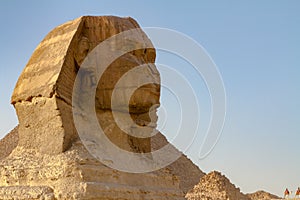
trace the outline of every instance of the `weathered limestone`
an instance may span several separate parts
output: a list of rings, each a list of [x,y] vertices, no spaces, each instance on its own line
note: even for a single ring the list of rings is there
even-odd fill
[[[252,200],[270,200],[281,199],[281,198],[277,196],[267,192],[263,191],[258,191],[253,193],[247,194],[246,195]]]
[[[27,148],[38,149],[41,153],[56,154],[63,152],[70,147],[72,140],[77,138],[75,130],[70,127],[66,127],[68,123],[63,123],[63,117],[57,101],[60,95],[57,84],[66,63],[66,57],[73,39],[82,21],[82,18],[69,22],[56,28],[47,35],[43,41],[39,44],[22,73],[17,83],[11,99],[12,104],[15,106],[19,121],[19,145]],[[75,73],[68,73],[68,80],[65,76],[66,81],[75,78]],[[52,142],[48,145],[40,145],[50,142]],[[68,88],[68,83],[64,85]],[[70,93],[73,87],[70,87]],[[71,116],[67,112],[66,115]],[[70,122],[73,120],[70,117]]]
[[[54,200],[55,198],[54,199],[53,189],[43,186],[34,186],[30,187],[26,186],[16,186],[14,187],[0,187],[0,193],[1,199],[8,200],[12,200],[16,199],[21,200],[38,200],[42,199],[47,200]]]
[[[180,180],[179,185],[180,188],[185,194],[190,190],[197,184],[199,183],[200,178],[202,178],[205,174],[190,160],[184,155],[183,154],[180,158],[168,166],[167,165],[166,169],[170,170],[171,173],[176,175],[179,179]],[[151,144],[152,150],[156,150],[162,147],[163,146],[168,144],[168,142],[166,138],[161,134],[157,134],[156,136],[151,138]]]
[[[237,188],[223,175],[219,172],[214,171],[206,175],[201,178],[199,184],[196,185],[192,190],[187,193],[186,198],[189,200],[251,200],[247,196],[241,193],[239,188]]]
[[[80,141],[76,141],[70,150],[58,156],[44,155],[38,154],[34,151],[21,148],[15,149],[12,155],[0,162],[0,175],[1,179],[0,186],[31,185],[47,185],[56,188],[56,196],[64,196],[59,191],[63,190],[66,198],[72,199],[74,194],[76,196],[78,192],[84,194],[82,187],[87,189],[92,186],[83,184],[80,179],[93,182],[99,181],[106,182],[107,185],[112,179],[108,177],[115,177],[117,172],[118,177],[122,177],[123,173],[115,170],[111,170],[100,163],[89,154],[82,145]],[[198,183],[199,179],[204,175],[197,166],[192,163],[187,157],[183,155],[176,161],[162,170],[169,172],[174,175],[173,176],[175,183],[179,181],[179,188],[185,193]],[[132,181],[142,185],[135,185],[135,187],[142,188],[145,192],[149,186],[149,177],[141,179],[139,174],[135,174],[126,174],[125,182],[129,177]],[[155,137],[153,137],[151,143],[154,151],[168,143],[166,139],[163,135],[159,134]],[[16,128],[9,134],[9,138],[6,138],[10,145],[16,147],[18,142],[18,128]],[[153,184],[161,189],[167,186],[163,176],[160,174],[160,178],[154,177],[152,176],[155,181]],[[113,178],[114,182],[122,184],[119,180],[125,180],[123,178]],[[138,181],[145,181],[148,183],[143,188],[142,184]],[[8,153],[4,151],[0,153],[10,154],[10,150]],[[97,195],[102,195],[102,192],[98,191]],[[125,193],[128,195],[133,194],[128,191]],[[7,187],[4,187],[0,190],[5,191]],[[72,173],[69,171],[76,171],[77,167],[77,173]],[[12,187],[17,191],[19,187]],[[134,189],[134,184],[130,186]],[[129,186],[129,183],[122,183],[125,184]],[[76,188],[70,191],[72,187]],[[0,195],[0,199],[4,198]],[[163,199],[167,199],[167,197],[163,197]],[[28,168],[32,170],[25,170]],[[71,182],[75,184],[70,185]],[[69,187],[63,187],[64,185]]]
[[[121,32],[140,27],[132,18],[122,18],[109,16],[99,17],[86,16],[72,21],[59,26],[49,33],[36,49],[20,77],[18,81],[11,100],[17,111],[20,126],[12,134],[19,138],[13,141],[10,137],[5,139],[14,144],[15,149],[6,149],[0,158],[0,199],[72,199],[183,199],[185,194],[204,174],[188,159],[184,156],[166,168],[152,172],[140,174],[134,174],[117,171],[106,166],[94,158],[83,145],[79,137],[74,124],[72,109],[73,108],[72,99],[74,83],[78,70],[82,69],[85,57],[102,41]],[[151,47],[151,43],[147,36],[140,30],[137,36],[142,45],[140,49],[129,52],[121,56],[109,65],[97,85],[94,76],[95,71],[91,70],[85,71],[86,77],[80,81],[89,86],[96,87],[95,108],[99,124],[106,130],[105,134],[113,143],[124,150],[139,153],[147,153],[157,149],[169,143],[160,133],[151,138],[139,138],[128,135],[117,127],[112,116],[111,97],[114,88],[119,79],[127,72],[139,65],[145,64],[147,68],[140,73],[159,83],[159,74],[154,64],[155,58],[155,50]],[[160,84],[147,84],[136,90],[131,97],[128,105],[125,100],[126,92],[129,88],[121,85],[117,90],[126,91],[117,100],[116,112],[123,114],[128,106],[130,115],[136,126],[144,126],[152,122],[150,128],[155,129],[156,118],[155,113],[149,113],[150,108],[159,105]],[[147,48],[142,48],[143,44],[148,44]],[[86,95],[82,89],[82,93],[74,95]],[[130,123],[129,130],[134,129]],[[132,84],[130,79],[127,85]],[[135,78],[139,79],[138,73]]]
[[[19,138],[18,133],[18,126],[17,126],[1,140],[0,141],[0,160],[8,156],[16,147],[18,143]]]
[[[0,162],[1,167],[0,170],[0,186],[8,186],[8,189],[19,191],[20,186],[32,191],[32,187],[42,187],[46,186],[53,189],[53,194],[56,199],[182,199],[182,193],[179,187],[179,181],[175,175],[171,175],[169,171],[165,169],[151,173],[141,174],[133,174],[121,172],[107,167],[95,159],[85,150],[80,141],[77,141],[67,152],[57,155],[38,154],[36,151],[24,149],[18,146],[11,155]],[[4,199],[8,194],[0,192],[0,199]],[[5,191],[5,187],[0,190]]]

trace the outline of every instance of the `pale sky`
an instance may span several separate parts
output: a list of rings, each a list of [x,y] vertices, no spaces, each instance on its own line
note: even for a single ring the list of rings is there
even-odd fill
[[[224,82],[227,98],[227,112],[225,124],[221,137],[217,145],[209,156],[203,160],[198,160],[199,148],[202,141],[200,127],[199,136],[187,152],[188,156],[205,172],[216,170],[220,171],[224,174],[245,193],[262,189],[282,196],[286,187],[293,191],[300,186],[300,150],[299,146],[300,136],[300,14],[300,2],[296,0],[282,1],[267,0],[239,1],[186,1],[179,4],[169,0],[163,1],[107,1],[57,1],[12,1],[0,1],[1,44],[0,103],[0,139],[18,124],[14,109],[10,104],[10,97],[16,82],[18,78],[34,50],[39,43],[54,27],[83,15],[107,15],[130,16],[136,19],[141,27],[160,27],[172,29],[184,33],[202,45],[217,65]],[[177,124],[178,106],[167,91],[163,90],[161,100],[166,109],[169,124],[162,130],[169,139],[173,137],[174,128],[171,124]],[[205,128],[209,118],[209,97],[202,79],[198,82],[190,81],[200,100],[201,125]],[[187,63],[158,51],[158,62],[172,66],[178,70],[188,68]],[[194,77],[187,75],[187,79],[191,81]]]

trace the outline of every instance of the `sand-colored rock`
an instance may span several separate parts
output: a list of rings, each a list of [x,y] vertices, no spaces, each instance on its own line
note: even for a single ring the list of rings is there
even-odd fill
[[[9,157],[0,161],[1,168],[0,169],[0,184],[2,187],[1,191],[5,191],[5,185],[10,190],[13,188],[19,191],[18,187],[20,186],[32,189],[31,187],[42,187],[46,186],[53,189],[53,196],[57,199],[182,199],[182,193],[179,189],[179,183],[177,177],[171,174],[166,170],[162,170],[150,173],[142,174],[133,174],[121,172],[107,167],[92,157],[85,149],[81,142],[79,141],[74,143],[70,149],[64,153],[56,155],[41,154],[33,150],[25,149],[21,147],[17,147]],[[5,199],[6,194],[4,192],[2,197],[0,194],[0,199]],[[49,196],[44,193],[40,196]]]
[[[237,188],[230,182],[228,178],[227,178],[219,172],[214,171],[206,175],[201,178],[199,183],[190,191],[187,193],[186,198],[189,200],[250,200],[247,196],[241,193],[239,188]]]
[[[49,178],[55,180],[58,178],[49,177],[49,171],[47,173],[48,175],[42,175],[43,172],[37,172],[43,165],[40,160],[36,160],[31,153],[21,149],[16,152],[16,154],[22,154],[22,156],[18,155],[11,155],[12,158],[17,157],[22,157],[26,156],[27,159],[13,160],[7,158],[4,164],[13,171],[10,171],[6,168],[0,175],[4,180],[9,182],[12,184],[2,183],[4,185],[19,185],[18,181],[20,178],[18,174],[21,174],[25,171],[23,170],[27,165],[31,168],[36,168],[35,172],[28,172],[32,174],[25,175],[30,177],[31,181],[30,184],[34,184],[36,180],[34,174],[42,174],[39,176],[45,177],[46,180],[38,180],[37,184],[41,183],[45,184],[45,181],[49,182]],[[174,179],[178,179],[179,183],[179,188],[185,193],[196,185],[201,177],[206,175],[183,154],[179,159],[170,165],[163,169],[175,175]],[[111,172],[111,176],[118,171],[112,169],[109,173],[109,169],[94,159],[85,149],[79,140],[74,147],[76,148],[80,147],[78,151],[73,149],[66,152],[64,157],[69,158],[72,151],[80,152],[83,154],[81,159],[90,159],[95,161],[89,166],[95,170],[98,168],[98,172],[105,168],[108,177]],[[153,150],[157,150],[158,148],[167,144],[168,142],[166,138],[162,134],[158,134],[157,136],[152,138],[152,142],[151,142]],[[5,138],[0,141],[3,145],[3,141],[10,141],[8,147],[16,147],[18,142],[18,128],[16,127],[13,131],[8,134],[9,138]],[[45,161],[49,166],[53,165],[60,166],[60,169],[58,168],[54,170],[50,173],[59,173],[58,171],[63,168],[70,167],[70,162],[63,160],[59,163],[52,164],[50,161]],[[85,174],[89,178],[93,177],[97,179],[97,175],[85,172],[80,172]],[[10,148],[4,148],[1,152],[7,155],[11,153]],[[84,169],[88,169],[81,163],[76,163],[74,157],[74,164],[80,166]],[[52,156],[54,160],[60,160],[62,155],[58,157]],[[57,184],[54,180],[52,184],[51,181],[47,185],[57,185]],[[62,185],[64,182],[61,174],[61,181],[62,183],[58,185]],[[50,155],[43,155],[49,160]],[[3,194],[7,187],[3,187],[2,186]],[[19,169],[14,169],[13,165],[14,166],[19,166]],[[17,192],[18,188],[11,187]],[[37,161],[34,164],[31,160],[32,159]],[[101,166],[92,166],[96,163]],[[12,177],[8,174],[17,174]],[[67,172],[65,176],[70,176]],[[27,184],[22,183],[21,182],[22,186]],[[63,165],[64,162],[69,164]],[[149,181],[149,177],[145,180]],[[7,179],[6,175],[10,176]],[[61,196],[60,193],[56,195]],[[5,150],[9,150],[6,153]],[[147,186],[144,190],[146,191]],[[71,165],[72,168],[75,167]]]
[[[277,199],[281,199],[281,198],[277,196],[267,192],[263,191],[258,191],[256,192],[247,194],[248,197],[252,200],[268,200]]]
[[[39,186],[16,186],[12,187],[0,187],[0,193],[1,199],[6,200],[16,200],[14,199],[23,200],[38,200],[42,199],[47,200],[54,200],[55,198],[54,199],[53,189],[49,188],[51,187]]]
[[[131,18],[122,18],[109,16],[99,17],[86,16],[71,21],[59,26],[49,33],[36,49],[22,73],[16,85],[11,101],[16,109],[20,126],[0,143],[13,143],[11,147],[6,146],[0,162],[0,199],[98,199],[184,199],[184,195],[199,179],[203,174],[188,158],[183,155],[175,162],[169,166],[156,171],[139,174],[122,172],[108,167],[93,157],[87,150],[80,139],[74,124],[72,108],[83,105],[79,103],[73,104],[73,89],[76,76],[79,70],[85,70],[86,77],[80,77],[80,83],[84,86],[96,87],[95,106],[96,115],[99,123],[103,128],[107,137],[120,148],[130,152],[141,153],[150,152],[168,143],[164,136],[159,133],[151,138],[137,138],[127,134],[117,126],[112,116],[111,97],[114,87],[118,81],[125,73],[139,65],[144,64],[148,67],[139,73],[158,83],[160,82],[159,74],[154,64],[155,58],[155,51],[145,33],[139,29],[137,36],[139,49],[126,53],[110,64],[97,85],[94,79],[94,71],[86,70],[83,65],[85,57],[102,41],[121,32],[139,27],[136,21]],[[125,91],[117,100],[115,110],[121,115],[129,107],[130,115],[137,126],[144,126],[149,123],[153,123],[150,128],[155,129],[156,117],[155,109],[149,114],[150,108],[159,105],[160,88],[159,84],[148,84],[141,87],[134,92],[130,99],[129,104],[125,101],[126,92],[133,83],[133,79],[126,82],[126,87],[121,85],[117,90]],[[84,121],[87,113],[77,113]],[[128,125],[129,131],[136,130],[136,126]],[[122,46],[124,41],[115,41],[115,45]],[[85,91],[81,90],[77,95],[86,95]],[[103,58],[111,56],[111,54],[105,54]],[[94,65],[99,66],[104,60]],[[135,79],[139,79],[138,73]],[[142,49],[143,45],[148,47]]]
[[[16,147],[18,143],[19,138],[18,133],[18,126],[16,127],[2,139],[0,141],[0,160],[8,156]]]
[[[199,183],[200,178],[201,178],[206,174],[200,170],[199,169],[191,160],[187,158],[187,156],[183,154],[180,158],[165,168],[169,170],[178,177],[180,181],[179,184],[180,188],[185,194],[190,190],[197,184]],[[157,150],[163,146],[168,144],[168,142],[166,138],[161,134],[157,134],[156,136],[152,138],[151,144],[153,150]]]

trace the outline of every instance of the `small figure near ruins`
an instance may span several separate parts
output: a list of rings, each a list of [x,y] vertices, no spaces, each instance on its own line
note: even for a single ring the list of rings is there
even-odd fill
[[[295,194],[295,198],[300,198],[300,188],[299,186]]]
[[[289,198],[290,193],[287,187],[284,193],[284,198]]]

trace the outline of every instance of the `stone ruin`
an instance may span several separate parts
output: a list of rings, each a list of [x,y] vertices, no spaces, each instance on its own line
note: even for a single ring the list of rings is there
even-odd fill
[[[206,175],[201,178],[199,184],[195,185],[193,189],[188,192],[186,196],[188,200],[200,200],[198,199],[205,200],[250,200],[250,198],[240,192],[240,189],[235,187],[236,186],[232,184],[229,179],[228,179],[223,175],[219,172],[213,171]]]
[[[282,199],[277,196],[264,191],[259,191],[252,193],[247,194],[243,194],[234,184],[230,182],[230,180],[219,172],[214,171],[202,176],[202,177],[197,185],[196,185],[185,195],[186,199],[191,200],[269,200]]]
[[[19,125],[0,142],[0,199],[45,199],[49,200],[76,199],[129,199],[184,199],[185,194],[195,185],[204,174],[184,155],[167,167],[155,171],[144,173],[131,173],[119,171],[111,168],[94,158],[82,143],[75,126],[72,110],[74,106],[72,101],[74,84],[77,74],[87,55],[101,42],[119,33],[140,27],[134,19],[109,16],[96,17],[92,16],[84,16],[59,26],[50,32],[37,47],[18,80],[11,101],[18,115]],[[159,82],[159,74],[154,64],[156,55],[155,49],[147,47],[134,50],[123,55],[109,65],[98,83],[91,79],[87,82],[96,87],[95,108],[99,124],[104,127],[106,136],[118,147],[130,152],[141,153],[148,153],[169,144],[165,137],[160,133],[148,138],[138,138],[127,134],[117,126],[112,115],[111,98],[114,87],[118,81],[125,73],[139,65],[145,64],[149,67],[141,73],[143,73]],[[149,111],[154,106],[159,105],[160,89],[160,84],[147,84],[137,89],[130,98],[129,105],[120,98],[118,103],[120,114],[124,106],[129,106],[130,117],[139,127],[154,122]],[[139,31],[138,37],[145,43],[152,43],[143,31]],[[120,90],[127,90],[121,86]]]
[[[147,199],[151,200],[172,199],[178,199],[198,200],[202,199],[217,200],[248,200],[280,198],[262,191],[245,195],[224,176],[217,172],[212,172],[206,175],[184,155],[173,147],[180,156],[176,161],[166,167],[145,173],[132,173],[116,170],[102,160],[96,159],[86,147],[85,138],[79,135],[74,122],[74,117],[78,114],[83,121],[89,120],[90,111],[74,114],[73,109],[82,106],[79,102],[74,102],[75,81],[89,56],[100,43],[120,33],[139,28],[138,24],[134,19],[109,16],[84,16],[61,25],[52,30],[37,47],[18,80],[11,101],[18,115],[19,125],[15,128],[0,141],[0,200],[60,200],[81,199],[114,200],[134,200]],[[136,50],[125,53],[109,65],[98,82],[93,77],[93,71],[86,70],[87,77],[80,77],[86,86],[95,88],[95,104],[92,110],[96,112],[97,122],[104,128],[106,137],[119,148],[130,152],[148,155],[157,150],[169,144],[166,138],[159,132],[152,137],[140,138],[126,133],[133,131],[137,131],[139,126],[144,127],[151,124],[150,129],[155,129],[157,120],[156,109],[159,105],[160,91],[160,80],[159,73],[154,65],[156,54],[155,50],[146,34],[140,28],[135,35],[140,43]],[[126,84],[116,88],[122,93],[118,97],[114,109],[111,104],[113,92],[120,78],[125,74],[140,65],[147,66],[132,79],[148,78],[156,83],[144,85],[136,89],[127,102],[125,97],[129,86],[135,81],[129,79]],[[134,124],[129,124],[125,133],[114,120],[113,109],[122,117],[124,112],[128,110]],[[84,90],[79,90],[75,95],[83,96],[87,95]],[[104,57],[110,57],[111,53],[103,52]],[[86,135],[94,129],[87,127]],[[144,160],[152,160],[151,156],[146,156]],[[114,41],[113,48],[121,41]]]

